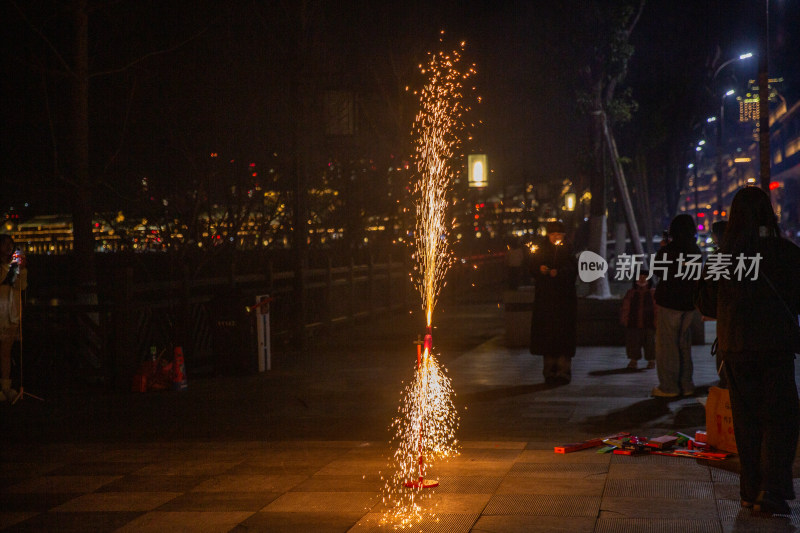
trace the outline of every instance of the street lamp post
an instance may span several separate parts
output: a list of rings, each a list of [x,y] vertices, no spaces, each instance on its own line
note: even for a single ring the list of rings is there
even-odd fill
[[[719,119],[717,126],[716,149],[716,164],[717,186],[717,216],[722,217],[723,198],[722,167],[722,140],[724,124],[724,112],[725,98],[734,94],[734,90],[730,90],[722,95],[721,99]],[[712,87],[720,72],[727,66],[737,61],[751,58],[754,54],[747,52],[724,62],[716,69],[712,77]]]
[[[764,25],[764,33],[762,34],[761,53],[759,57],[758,82],[759,88],[759,144],[760,166],[760,185],[766,193],[770,195],[771,167],[771,155],[769,141],[769,80],[768,76],[769,66],[769,0],[765,0]]]
[[[719,119],[717,125],[716,148],[717,201],[717,215],[721,220],[723,209],[723,179],[722,156],[723,134],[725,106],[725,97],[735,94],[735,90],[729,90],[722,95],[721,99]]]
[[[706,140],[700,140],[695,147],[695,152],[694,163],[689,167],[693,169],[694,206],[694,218],[696,222],[700,211],[699,196],[699,176],[698,169],[700,162],[700,152],[702,152]]]

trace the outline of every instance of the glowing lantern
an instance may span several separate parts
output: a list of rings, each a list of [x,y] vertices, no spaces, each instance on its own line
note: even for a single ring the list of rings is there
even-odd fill
[[[472,154],[468,156],[468,182],[470,188],[485,188],[488,184],[488,160],[486,154]]]
[[[564,198],[564,209],[567,211],[574,211],[576,204],[576,193],[567,193]]]

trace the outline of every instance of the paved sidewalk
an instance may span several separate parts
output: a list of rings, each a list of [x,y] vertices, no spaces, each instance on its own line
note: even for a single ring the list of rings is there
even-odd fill
[[[190,392],[138,395],[122,394],[52,393],[45,404],[27,402],[0,412],[13,443],[0,455],[0,526],[10,531],[287,531],[298,532],[393,531],[380,525],[382,474],[387,474],[388,426],[396,410],[402,380],[411,377],[410,342],[393,349],[392,345],[407,336],[404,317],[386,323],[368,325],[295,360],[270,375],[190,381]],[[630,457],[597,454],[593,449],[565,455],[553,454],[553,445],[626,430],[652,437],[674,430],[691,432],[704,426],[704,410],[697,397],[668,401],[647,396],[656,379],[654,370],[628,371],[623,347],[578,348],[571,385],[553,388],[541,384],[541,360],[521,350],[502,347],[497,308],[480,306],[454,311],[444,322],[438,345],[457,394],[462,454],[432,466],[427,477],[441,481],[425,505],[433,507],[436,519],[424,521],[412,531],[467,532],[642,532],[794,531],[800,524],[800,506],[792,502],[792,517],[756,517],[739,507],[735,459],[711,466],[690,459],[655,456]],[[695,378],[699,398],[716,379],[707,346],[694,346]],[[444,327],[462,325],[448,334]]]

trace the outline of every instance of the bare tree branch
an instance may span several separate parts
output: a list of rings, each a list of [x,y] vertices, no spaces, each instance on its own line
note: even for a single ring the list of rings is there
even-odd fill
[[[50,49],[69,75],[76,76],[74,71],[46,36],[35,26],[32,23],[14,0],[9,0],[23,20],[33,32],[37,34]]]
[[[42,74],[42,83],[45,99],[45,104],[48,121],[49,130],[53,149],[53,170],[54,176],[58,176],[60,174],[59,167],[58,146],[52,114],[51,112],[49,96],[47,88],[47,80],[44,71]]]
[[[153,51],[142,56],[119,68],[96,72],[89,75],[89,78],[93,78],[108,75],[124,72],[133,66],[151,57],[168,53],[176,50],[184,46],[190,42],[196,39],[208,30],[210,28],[210,24],[197,33],[191,36],[183,41],[165,49]]]
[[[136,84],[134,79],[134,85],[131,89],[126,110],[121,132],[119,145],[113,154],[109,158],[103,170],[103,174],[105,175],[110,167],[116,160],[122,149],[126,135],[132,106],[133,105],[134,95],[136,88]]]
[[[625,30],[626,35],[629,37],[639,20],[643,12],[645,4],[645,0],[640,0],[638,8],[636,15],[632,18],[630,22],[627,26]]]

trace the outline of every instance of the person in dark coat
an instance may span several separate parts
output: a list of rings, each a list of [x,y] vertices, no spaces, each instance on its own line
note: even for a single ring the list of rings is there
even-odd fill
[[[800,248],[782,237],[767,193],[757,187],[745,187],[733,199],[719,259],[709,257],[703,277],[698,283],[697,306],[703,315],[717,319],[718,351],[721,355],[728,383],[734,431],[741,466],[740,483],[741,505],[768,513],[789,514],[790,509],[786,501],[795,498],[792,480],[792,468],[800,431],[800,408],[795,380],[794,357],[800,350],[800,329],[796,320],[800,309]],[[720,262],[719,275],[712,275],[712,260]]]
[[[531,327],[530,353],[543,356],[543,373],[546,383],[558,385],[568,384],[571,380],[571,362],[576,350],[576,331],[577,297],[576,293],[577,263],[570,246],[564,241],[565,229],[562,222],[549,222],[547,226],[547,239],[531,257],[531,271],[535,284],[535,296]]]
[[[695,258],[698,268],[702,265],[701,252],[696,242],[696,232],[694,220],[689,214],[679,214],[671,221],[669,232],[670,242],[658,251],[651,266],[651,273],[656,274],[656,264],[666,265],[666,270],[659,268],[661,278],[655,290],[655,301],[657,305],[656,320],[656,366],[659,383],[652,391],[652,396],[669,398],[684,395],[688,396],[694,394],[693,365],[691,350],[691,325],[696,315],[694,304],[694,290],[700,273],[699,268],[696,273],[679,272],[687,259]]]

